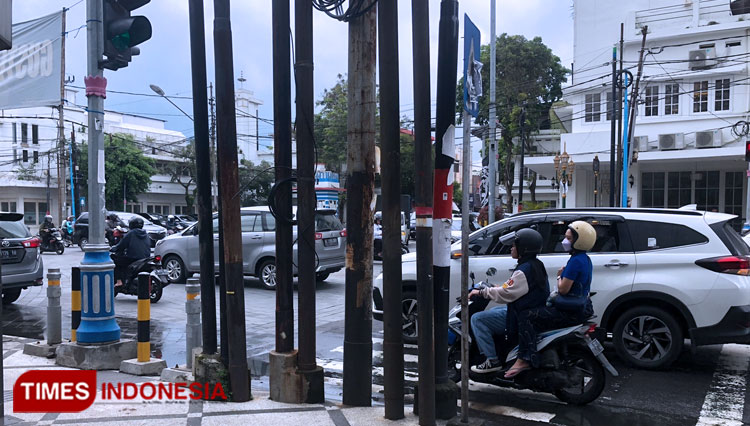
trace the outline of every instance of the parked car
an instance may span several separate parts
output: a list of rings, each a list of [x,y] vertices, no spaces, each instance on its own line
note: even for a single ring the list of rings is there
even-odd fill
[[[569,258],[561,244],[567,225],[576,220],[586,220],[594,226],[598,235],[597,242],[589,254],[593,264],[592,300],[600,332],[612,333],[614,345],[621,359],[634,366],[653,369],[668,367],[681,353],[685,337],[694,345],[750,342],[750,249],[731,225],[732,215],[691,210],[645,209],[565,209],[524,212],[494,223],[471,234],[469,240],[470,270],[481,280],[490,266],[496,268],[501,275],[509,275],[517,262],[510,257],[510,247],[498,243],[501,235],[526,227],[534,227],[543,235],[545,242],[540,258],[544,262],[552,286],[558,270]],[[410,311],[405,313],[404,336],[406,341],[416,342],[416,256],[411,254],[403,257],[403,306],[410,306]],[[452,246],[450,301],[460,296],[460,242]],[[382,320],[382,273],[374,282],[374,318]]]
[[[22,291],[31,286],[41,286],[43,282],[43,261],[39,247],[40,239],[32,236],[28,228],[23,222],[23,213],[0,213],[0,258],[2,262],[2,304],[7,305],[13,303],[19,298]]]
[[[146,231],[151,240],[151,248],[155,247],[157,241],[162,239],[167,236],[167,230],[162,226],[154,224],[154,223],[138,214],[126,212],[119,212],[115,211],[110,213],[116,213],[120,219],[127,225],[131,219],[137,216],[143,217],[144,223],[143,230]]]
[[[244,274],[260,278],[262,285],[268,289],[275,289],[276,282],[275,273],[275,258],[276,254],[275,239],[276,220],[266,206],[241,208],[241,218],[243,249],[243,266]],[[318,210],[315,217],[316,281],[325,281],[330,274],[343,268],[345,264],[346,231],[333,210]],[[172,282],[183,282],[187,278],[200,270],[198,235],[198,223],[180,233],[171,235],[156,243],[155,255],[160,256]],[[215,262],[218,267],[218,218],[215,214],[213,220]],[[297,243],[294,247],[294,274],[296,274]],[[293,235],[296,242],[296,227]]]
[[[160,226],[165,227],[166,222],[167,218],[161,214],[153,213],[138,212],[137,214],[150,221],[156,225]]]
[[[408,243],[410,233],[409,226],[407,222],[405,212],[401,211],[400,223],[401,237],[401,241],[402,245],[407,245]],[[375,218],[382,218],[382,211],[377,211],[374,215]]]

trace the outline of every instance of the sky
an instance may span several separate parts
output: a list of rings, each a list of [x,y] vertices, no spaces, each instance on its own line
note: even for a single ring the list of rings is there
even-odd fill
[[[155,0],[135,11],[151,20],[153,30],[152,38],[139,46],[141,50],[128,67],[114,72],[105,70],[109,90],[151,94],[150,84],[157,84],[170,96],[191,96],[191,84],[188,0]],[[244,76],[243,87],[252,91],[263,103],[259,111],[261,118],[273,118],[271,0],[233,0],[231,4],[235,79]],[[571,0],[497,0],[496,33],[520,34],[531,38],[539,35],[568,68],[573,59],[573,26]],[[75,78],[74,86],[82,86],[86,70],[86,0],[18,0],[13,2],[13,23],[29,20],[69,7],[67,14],[66,75]],[[347,72],[347,24],[337,21],[318,11],[314,11],[314,38],[315,90],[316,100],[322,96],[323,90],[334,86],[338,75]],[[166,101],[158,97],[121,95],[109,93],[105,103],[106,109],[140,114],[165,120],[167,129],[180,131],[189,136],[193,134],[192,122]],[[413,115],[412,36],[411,1],[399,1],[399,46],[401,115]],[[463,14],[467,14],[481,31],[483,45],[490,41],[490,0],[459,0],[460,23],[459,34],[463,36]],[[436,89],[439,10],[439,1],[431,0],[429,17],[431,50],[430,77],[433,112]],[[205,0],[205,22],[208,81],[214,81],[213,0]],[[192,102],[188,99],[174,99],[187,113],[192,114]],[[273,132],[272,125],[260,122],[260,135],[267,135]],[[459,41],[458,69],[462,67],[463,56],[462,41]],[[82,91],[78,97],[78,104],[86,103]],[[295,3],[291,0],[292,16]]]

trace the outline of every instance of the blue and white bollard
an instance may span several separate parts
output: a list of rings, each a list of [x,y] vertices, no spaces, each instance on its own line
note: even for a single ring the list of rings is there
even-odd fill
[[[86,251],[80,267],[81,275],[81,322],[77,332],[77,344],[100,344],[111,343],[119,341],[121,331],[115,319],[114,292],[114,265],[109,256],[109,252],[98,247],[91,247],[92,251]]]

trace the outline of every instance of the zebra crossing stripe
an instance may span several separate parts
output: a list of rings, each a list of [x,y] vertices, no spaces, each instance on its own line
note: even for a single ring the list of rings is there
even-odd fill
[[[729,426],[742,425],[746,388],[746,378],[750,361],[750,346],[734,344],[724,344],[720,356],[696,426],[712,426],[716,425]]]

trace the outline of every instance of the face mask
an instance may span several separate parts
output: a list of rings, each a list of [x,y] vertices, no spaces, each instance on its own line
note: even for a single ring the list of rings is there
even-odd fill
[[[568,252],[571,250],[572,246],[572,242],[566,238],[564,238],[561,243],[564,250],[564,251]]]

